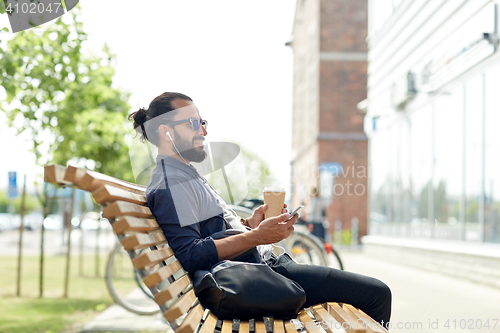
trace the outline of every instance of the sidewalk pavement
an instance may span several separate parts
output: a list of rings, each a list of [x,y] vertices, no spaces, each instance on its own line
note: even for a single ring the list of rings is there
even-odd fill
[[[162,315],[159,313],[152,315],[145,316],[135,314],[126,310],[120,306],[115,304],[108,308],[102,313],[83,326],[80,332],[82,333],[95,332],[146,332],[150,333],[155,332],[162,332],[173,333],[173,331],[167,323],[162,320]]]
[[[447,332],[451,333],[460,332],[488,333],[493,332],[500,332],[500,290],[466,281],[457,279],[426,271],[373,259],[359,251],[342,251],[341,256],[346,270],[374,277],[383,281],[391,288],[393,295],[393,314],[391,320],[392,328],[389,332],[422,333]],[[83,327],[82,332],[170,332],[168,325],[161,320],[160,314],[152,316],[141,316],[130,313],[116,305],[106,310]]]
[[[433,332],[446,332],[450,333],[463,332],[485,333],[494,332],[500,332],[500,289],[495,288],[419,269],[376,260],[360,252],[343,252],[341,255],[344,262],[345,269],[351,271],[375,277],[383,281],[391,288],[393,296],[393,310],[391,320],[392,328],[389,332],[421,333]]]

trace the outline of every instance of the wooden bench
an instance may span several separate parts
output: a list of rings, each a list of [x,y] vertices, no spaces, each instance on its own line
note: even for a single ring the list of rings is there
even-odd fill
[[[45,182],[60,186],[71,186],[90,192],[94,200],[103,207],[103,216],[110,222],[114,232],[129,255],[134,266],[153,295],[165,318],[176,333],[248,332],[261,333],[271,332],[278,333],[296,333],[305,331],[309,333],[368,332],[388,332],[362,311],[347,304],[327,303],[301,310],[297,318],[292,322],[269,318],[256,318],[250,321],[230,320],[218,320],[210,311],[203,308],[195,296],[190,278],[176,259],[163,234],[147,205],[145,194],[145,187],[130,183],[99,173],[69,166],[49,165],[45,167]],[[137,250],[150,249],[139,254]]]

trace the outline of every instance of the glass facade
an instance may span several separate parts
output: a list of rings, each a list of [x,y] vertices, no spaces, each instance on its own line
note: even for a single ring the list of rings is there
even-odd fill
[[[496,65],[446,89],[428,99],[428,103],[410,111],[402,111],[388,117],[391,121],[385,121],[385,125],[374,129],[370,136],[370,187],[370,234],[393,235],[401,237],[445,239],[463,241],[500,243],[500,128],[500,107],[495,98],[500,90],[500,65]]]
[[[484,134],[485,166],[484,170],[485,174],[484,179],[484,220],[484,241],[489,242],[500,243],[500,132],[499,128],[500,120],[500,107],[498,103],[497,97],[500,90],[500,64],[486,72],[485,77],[485,109]]]
[[[464,151],[463,147],[464,139],[464,123],[463,88],[459,86],[447,93],[438,97],[433,105],[434,125],[434,143],[433,147],[434,157],[432,188],[432,215],[429,220],[434,219],[434,237],[438,238],[459,239],[461,204],[462,206],[462,190]]]

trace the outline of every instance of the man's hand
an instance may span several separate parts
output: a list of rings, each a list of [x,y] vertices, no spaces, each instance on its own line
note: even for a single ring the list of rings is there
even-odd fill
[[[286,209],[282,209],[284,213],[278,216],[269,218],[264,220],[263,215],[267,207],[265,204],[256,209],[253,215],[247,221],[251,219],[251,223],[256,227],[250,231],[219,239],[214,240],[217,249],[219,260],[233,259],[234,258],[255,246],[267,244],[272,244],[280,241],[288,237],[294,230],[293,223],[294,225],[300,215],[297,214],[289,221],[290,214],[286,213]]]
[[[287,212],[278,216],[269,218],[264,220],[260,222],[258,226],[252,231],[258,239],[258,243],[263,244],[271,244],[276,243],[288,237],[294,230],[294,225],[298,218],[298,214],[293,217],[292,219],[288,220],[290,216]]]
[[[264,220],[264,216],[266,209],[267,211],[268,205],[264,204],[255,209],[253,213],[250,217],[246,219],[247,225],[252,229],[254,229],[258,227],[260,223]],[[284,209],[283,207],[282,214],[283,214],[287,213],[286,206],[288,205],[284,204]]]

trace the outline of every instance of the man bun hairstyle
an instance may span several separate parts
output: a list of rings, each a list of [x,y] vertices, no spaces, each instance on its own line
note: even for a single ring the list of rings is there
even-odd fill
[[[134,128],[139,135],[141,142],[148,141],[157,146],[159,145],[159,134],[157,131],[159,126],[172,120],[176,114],[176,110],[172,105],[172,101],[179,99],[187,100],[192,102],[193,100],[185,94],[170,92],[165,92],[154,99],[150,104],[148,109],[141,108],[137,111],[132,113],[128,116],[128,120],[132,121]]]

